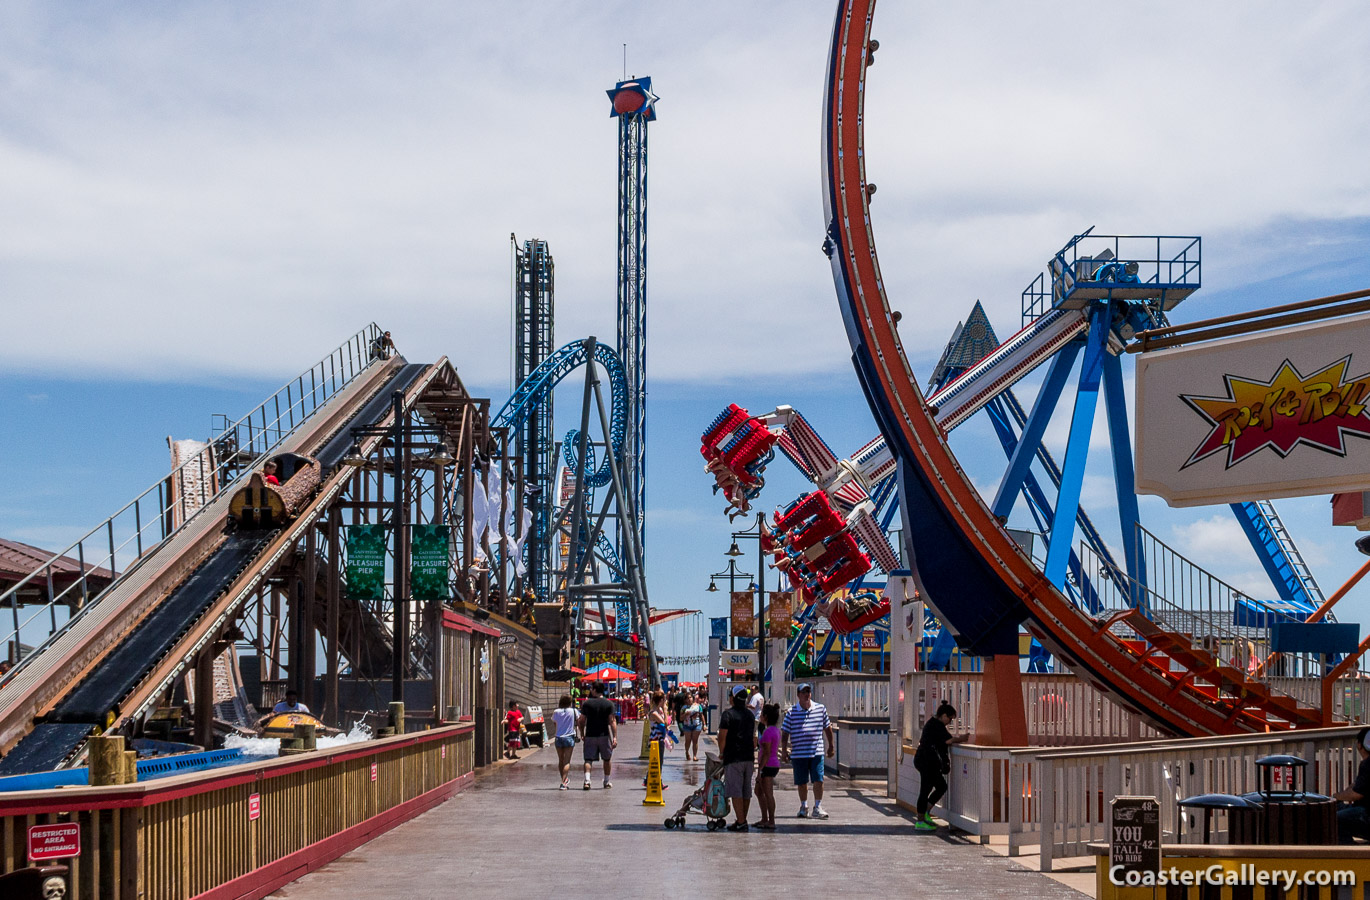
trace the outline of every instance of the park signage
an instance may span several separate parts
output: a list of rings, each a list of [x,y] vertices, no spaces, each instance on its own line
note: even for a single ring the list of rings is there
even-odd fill
[[[768,637],[773,638],[786,638],[790,637],[794,594],[790,591],[777,591],[770,594],[768,609]]]
[[[379,524],[359,524],[348,527],[346,544],[347,558],[346,574],[348,595],[351,599],[377,601],[384,599],[385,569],[387,527]]]
[[[756,626],[754,610],[755,598],[753,593],[749,591],[733,591],[731,595],[731,619],[732,633],[734,637],[756,637]]]
[[[1161,841],[1159,804],[1155,797],[1117,796],[1110,803],[1109,860],[1109,876],[1114,884],[1122,884],[1128,872],[1153,873],[1161,869]]]
[[[1175,507],[1370,490],[1370,313],[1141,354],[1137,364],[1136,443],[1136,491],[1160,496]]]
[[[728,669],[750,669],[755,668],[757,661],[757,651],[722,651],[720,659],[721,666]]]
[[[410,592],[413,599],[420,602],[442,601],[450,598],[448,574],[449,562],[450,526],[443,524],[412,525],[411,532],[411,569]]]
[[[34,825],[28,828],[28,857],[30,862],[35,863],[55,859],[74,857],[80,855],[80,828],[78,823],[72,822]]]

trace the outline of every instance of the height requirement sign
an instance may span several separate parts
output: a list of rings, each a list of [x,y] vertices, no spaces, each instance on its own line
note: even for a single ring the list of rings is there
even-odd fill
[[[1161,496],[1173,507],[1370,490],[1370,314],[1365,314],[1142,354],[1137,363],[1136,492]]]

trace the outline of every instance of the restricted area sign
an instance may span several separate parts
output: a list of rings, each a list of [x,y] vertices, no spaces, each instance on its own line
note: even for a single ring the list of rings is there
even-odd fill
[[[370,766],[370,780],[373,782],[377,781],[378,775],[378,765],[376,762],[372,762]]]
[[[252,793],[248,799],[248,813],[249,821],[260,819],[261,809],[261,801],[259,793]]]
[[[1111,800],[1109,854],[1110,876],[1117,883],[1130,871],[1158,873],[1161,867],[1161,838],[1158,800],[1154,797],[1120,796]]]
[[[78,856],[80,852],[80,832],[78,823],[58,823],[30,826],[28,833],[28,857],[31,862],[36,862]]]

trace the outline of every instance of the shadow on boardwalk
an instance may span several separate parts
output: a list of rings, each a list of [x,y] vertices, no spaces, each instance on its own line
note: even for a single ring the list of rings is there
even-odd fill
[[[610,790],[603,790],[597,766],[591,792],[581,790],[579,746],[572,770],[572,790],[559,791],[554,749],[548,748],[480,774],[473,786],[459,796],[279,890],[274,897],[304,900],[353,896],[372,898],[473,898],[552,895],[561,900],[584,898],[676,898],[704,893],[796,900],[834,894],[856,896],[1078,898],[1085,896],[944,829],[932,835],[913,830],[912,817],[879,792],[830,778],[824,804],[831,816],[828,820],[798,819],[798,796],[786,770],[777,778],[777,831],[707,832],[701,815],[688,816],[686,830],[666,830],[662,823],[701,781],[703,764],[683,762],[678,751],[667,756],[665,807],[642,806],[644,763],[625,757],[637,749],[635,741],[625,740]]]

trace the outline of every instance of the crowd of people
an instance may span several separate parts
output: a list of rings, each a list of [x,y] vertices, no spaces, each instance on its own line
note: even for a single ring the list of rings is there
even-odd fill
[[[760,691],[745,685],[733,685],[718,724],[717,740],[725,793],[734,816],[729,831],[776,829],[776,780],[786,767],[799,795],[798,818],[828,819],[824,804],[825,760],[836,755],[835,732],[826,707],[813,699],[813,685],[805,682],[796,687],[797,702],[784,712],[778,703],[767,703]],[[705,692],[684,688],[607,696],[603,682],[590,682],[585,699],[577,687],[562,695],[551,717],[561,790],[569,790],[575,745],[582,744],[583,791],[591,790],[595,764],[602,768],[602,789],[612,789],[613,756],[618,744],[618,729],[626,718],[646,718],[648,744],[656,744],[661,761],[679,744],[687,762],[699,761],[700,739],[708,726],[709,706]],[[951,745],[967,738],[950,733],[957,710],[944,702],[925,723],[914,760],[921,782],[915,828],[936,830],[930,812],[947,790]],[[506,719],[509,741],[508,756],[515,756],[524,725],[516,704],[511,703]],[[756,822],[749,821],[754,798],[760,815]]]

